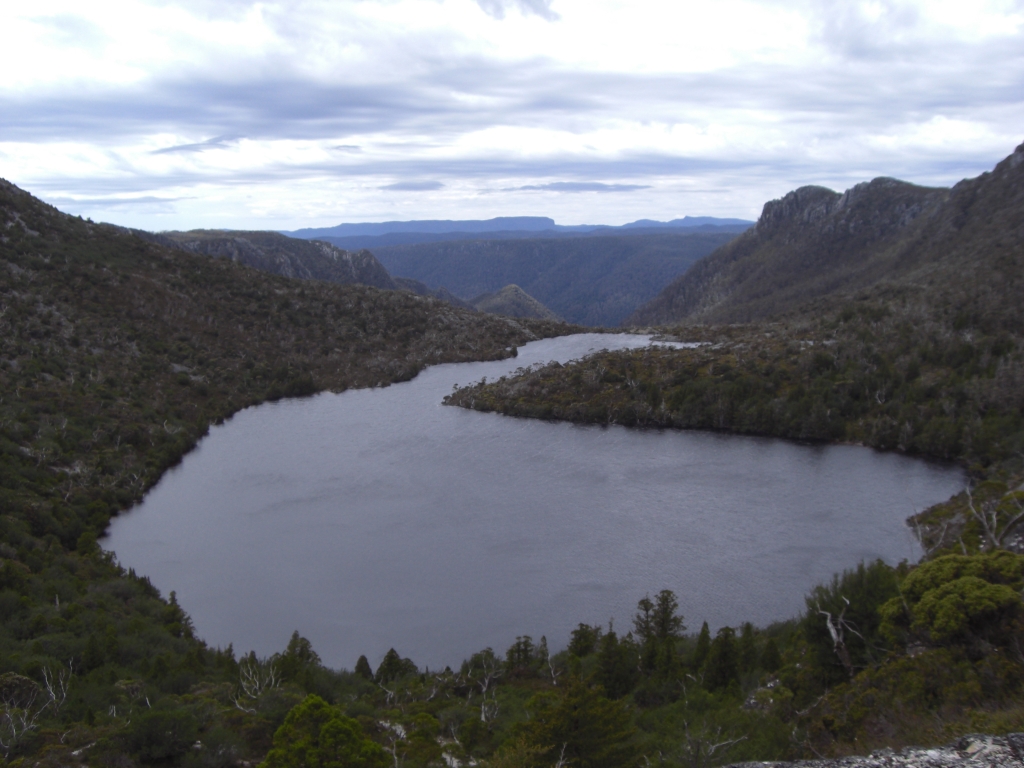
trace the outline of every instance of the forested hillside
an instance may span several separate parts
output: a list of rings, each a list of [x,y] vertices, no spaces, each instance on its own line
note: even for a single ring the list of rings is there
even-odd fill
[[[736,232],[710,232],[513,240],[471,240],[376,248],[374,253],[392,275],[415,279],[435,288],[442,286],[466,301],[513,283],[564,319],[584,325],[614,327],[696,261],[736,236]]]
[[[991,172],[948,191],[917,190],[894,182],[874,182],[842,201],[828,190],[802,190],[768,206],[759,226],[715,254],[676,285],[685,287],[659,306],[687,306],[689,324],[666,329],[669,336],[694,343],[690,348],[604,352],[570,364],[538,366],[497,381],[463,388],[446,398],[448,404],[518,416],[643,427],[697,428],[807,440],[852,442],[961,463],[969,470],[971,488],[910,520],[927,553],[920,565],[866,564],[813,591],[802,622],[774,628],[784,636],[782,658],[800,663],[762,678],[763,688],[741,682],[750,708],[763,699],[782,727],[804,735],[803,749],[819,754],[864,751],[875,744],[939,743],[967,730],[1020,730],[1024,708],[1024,649],[1020,644],[1022,605],[1020,589],[995,570],[1019,568],[1024,550],[1024,329],[1019,298],[1024,264],[1024,150],[1023,146]],[[770,311],[783,317],[748,325],[705,325],[697,321],[761,315]],[[707,689],[709,671],[690,673],[682,678]],[[687,688],[681,709],[695,714],[693,688]],[[717,702],[708,706],[716,723],[730,722]],[[808,301],[834,277],[833,291]],[[753,739],[753,725],[730,731]],[[775,285],[780,293],[758,293],[758,285]],[[681,721],[690,733],[695,718]],[[822,269],[811,269],[816,254]]]
[[[502,358],[525,341],[572,330],[561,324],[490,317],[404,292],[281,278],[227,260],[161,247],[121,229],[69,217],[5,182],[0,182],[0,647],[0,757],[51,754],[55,764],[131,764],[128,754],[145,764],[182,758],[197,735],[212,727],[199,712],[222,703],[236,713],[232,722],[217,720],[204,761],[225,743],[250,745],[231,755],[260,754],[277,722],[249,714],[230,703],[239,683],[239,666],[231,651],[212,650],[193,637],[188,618],[172,599],[163,601],[145,579],[123,571],[95,545],[111,516],[129,507],[206,432],[209,425],[259,401],[410,379],[426,365],[438,362]],[[287,696],[274,707],[289,707]]]
[[[857,186],[841,195],[819,187],[804,187],[766,205],[757,225],[695,266],[629,318],[628,323],[645,324],[751,322],[802,310],[817,311],[834,297],[847,297],[866,290],[877,296],[896,289],[911,303],[919,293],[933,309],[947,303],[971,314],[972,323],[983,318],[1019,329],[1023,318],[1018,300],[1021,277],[1019,256],[1024,228],[1024,145],[991,171],[947,189],[926,189],[890,179],[878,179]]]
[[[543,367],[495,384],[459,390],[453,402],[555,419],[703,427],[827,440],[858,440],[884,447],[968,462],[975,487],[917,520],[930,557],[921,565],[864,563],[811,591],[801,618],[760,628],[741,622],[714,630],[687,622],[672,591],[638,595],[637,612],[625,626],[578,625],[568,638],[509,637],[506,649],[485,649],[445,670],[425,670],[399,652],[367,649],[351,671],[326,669],[300,632],[270,659],[207,646],[173,595],[161,597],[143,575],[123,571],[95,542],[111,516],[128,507],[214,423],[260,400],[404,380],[432,362],[505,357],[531,338],[570,332],[565,324],[484,316],[408,292],[287,278],[140,239],[125,230],[71,218],[3,182],[0,197],[0,755],[9,765],[70,766],[441,766],[628,768],[653,765],[693,766],[867,752],[878,747],[951,742],[965,733],[1024,731],[1024,556],[1020,553],[1024,469],[1021,413],[1024,371],[1017,303],[990,304],[1016,289],[1012,278],[899,286],[831,303],[818,311],[759,326],[675,328],[674,333],[706,345],[694,349],[601,355],[573,365]],[[1021,265],[1013,239],[996,263],[1008,273]],[[977,226],[967,214],[960,230]]]
[[[519,286],[513,284],[504,287],[499,291],[483,294],[474,298],[471,303],[477,309],[484,312],[515,317],[538,318],[552,320],[559,320],[558,316],[542,304],[522,290]]]

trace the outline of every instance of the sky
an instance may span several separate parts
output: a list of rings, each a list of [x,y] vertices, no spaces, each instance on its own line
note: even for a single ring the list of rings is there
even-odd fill
[[[233,0],[38,0],[0,3],[0,176],[72,214],[153,230],[198,228],[283,229],[367,221],[548,215],[561,224],[608,224],[703,215],[756,219],[764,203],[806,183],[840,190],[881,175],[944,187],[989,169],[1024,140],[1024,0],[699,0],[316,0],[292,2]]]

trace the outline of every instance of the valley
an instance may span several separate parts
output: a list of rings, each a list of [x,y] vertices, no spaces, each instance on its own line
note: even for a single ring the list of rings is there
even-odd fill
[[[67,216],[4,181],[0,189],[0,504],[0,689],[0,748],[10,764],[230,766],[277,760],[278,735],[309,717],[327,717],[368,764],[542,766],[567,756],[578,766],[691,765],[865,753],[876,748],[949,743],[971,732],[1005,734],[1024,729],[1021,589],[1024,585],[1021,525],[1024,367],[1020,297],[1024,230],[1024,146],[990,172],[943,190],[879,179],[840,193],[805,187],[767,204],[757,225],[743,231],[419,242],[354,254],[331,244],[256,232],[142,233]],[[562,318],[588,325],[636,324],[689,347],[624,348],[528,367],[447,391],[445,418],[519,424],[469,410],[607,427],[627,437],[621,451],[640,452],[632,441],[671,443],[682,429],[797,441],[805,446],[853,443],[920,459],[954,462],[971,487],[923,511],[907,506],[925,558],[870,551],[808,589],[800,615],[760,625],[739,615],[716,627],[692,612],[686,591],[647,571],[617,598],[616,618],[571,615],[572,601],[554,597],[552,610],[571,626],[567,636],[535,638],[533,627],[506,626],[507,639],[430,670],[398,648],[369,650],[350,671],[326,665],[300,626],[280,650],[254,652],[204,641],[175,591],[162,595],[145,574],[96,545],[112,519],[138,503],[214,427],[251,406],[273,401],[284,410],[319,392],[373,395],[441,363],[508,360],[528,343],[582,332],[582,325],[481,313],[431,295],[443,291],[465,302],[513,284]],[[214,592],[240,574],[229,570],[192,589]],[[285,617],[295,597],[268,589]],[[841,515],[863,527],[863,501]],[[469,542],[442,555],[457,560],[475,549]],[[570,435],[575,426],[529,423]],[[251,545],[252,557],[266,557],[267,544]],[[783,546],[776,557],[802,562]],[[742,578],[765,581],[765,568]]]

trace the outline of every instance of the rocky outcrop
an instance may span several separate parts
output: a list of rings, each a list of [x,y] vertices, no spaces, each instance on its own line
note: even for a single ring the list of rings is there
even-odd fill
[[[816,186],[803,187],[765,205],[756,226],[702,260],[626,320],[626,325],[649,325],[685,322],[720,323],[750,322],[780,316],[818,302],[889,286],[917,291],[932,285],[945,294],[938,302],[935,290],[929,301],[950,306],[972,300],[983,313],[985,302],[1010,300],[1019,271],[1017,265],[1024,242],[1024,144],[989,173],[961,182],[951,189],[922,187],[886,177],[859,184],[841,194]],[[967,294],[987,298],[973,300]]]
[[[726,768],[1024,768],[1024,733],[1015,733],[1007,736],[971,735],[962,738],[952,745],[939,748],[909,748],[896,752],[890,749],[879,750],[868,756],[802,761],[788,763],[774,762],[749,762],[732,764]]]
[[[398,287],[385,268],[368,249],[350,253],[326,242],[292,238],[272,232],[257,231],[251,232],[197,230],[188,232],[174,232],[162,233],[150,239],[188,251],[232,260],[260,270],[293,278],[325,281],[341,284],[361,284],[394,291]]]

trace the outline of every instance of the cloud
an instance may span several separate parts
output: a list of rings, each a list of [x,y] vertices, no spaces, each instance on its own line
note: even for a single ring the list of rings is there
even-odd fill
[[[994,0],[969,13],[922,0],[886,0],[846,3],[841,0],[731,0],[727,7],[688,0],[630,6],[608,0],[368,0],[350,3],[310,0],[288,5],[241,0],[124,0],[115,7],[87,4],[45,24],[26,10],[0,29],[0,67],[12,75],[0,83],[0,174],[35,191],[69,198],[183,200],[177,209],[214,214],[230,201],[232,216],[313,215],[345,200],[345,211],[374,210],[388,216],[417,218],[441,205],[490,206],[479,215],[506,215],[506,207],[537,206],[536,215],[589,217],[604,209],[639,218],[672,218],[682,214],[751,215],[751,206],[806,182],[841,188],[881,174],[927,184],[947,184],[982,171],[1020,144],[1024,113],[1024,14]],[[699,191],[733,186],[742,206],[730,211]],[[145,205],[111,203],[127,213]],[[524,190],[567,194],[525,195]]]
[[[533,14],[549,21],[557,21],[561,16],[551,8],[553,0],[475,0],[480,8],[487,14],[496,19],[504,19],[507,8],[515,8],[525,16]]]
[[[47,201],[63,211],[72,213],[109,211],[131,209],[133,213],[156,214],[173,214],[176,210],[174,203],[197,199],[193,196],[175,197],[164,197],[147,195],[127,198],[101,197],[68,197],[58,196],[48,196]]]
[[[596,182],[554,182],[540,185],[528,185],[515,188],[517,190],[534,190],[576,193],[583,192],[597,192],[601,193],[614,192],[627,192],[651,188],[650,185],[622,184],[611,184]]]
[[[211,149],[223,149],[228,147],[237,140],[223,136],[219,136],[202,142],[176,145],[155,150],[150,153],[156,155],[174,153],[195,153],[207,151]]]
[[[436,181],[409,181],[405,182],[399,182],[379,187],[380,190],[403,191],[432,191],[441,189],[445,187],[443,183]]]

